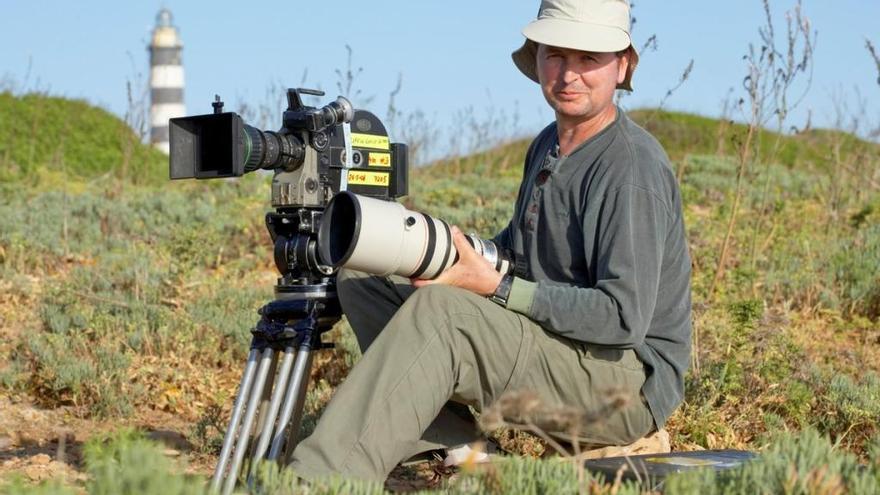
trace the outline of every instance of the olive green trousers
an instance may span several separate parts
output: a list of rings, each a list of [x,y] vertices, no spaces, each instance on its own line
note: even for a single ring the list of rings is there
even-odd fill
[[[312,435],[301,442],[294,452],[292,466],[305,479],[332,474],[361,479],[383,481],[398,463],[422,451],[460,445],[480,438],[466,405],[482,411],[507,391],[530,391],[538,395],[545,407],[572,406],[594,412],[607,398],[610,391],[628,398],[624,407],[610,410],[603,420],[582,425],[579,436],[581,442],[597,445],[623,445],[645,436],[653,427],[653,419],[639,391],[645,380],[645,369],[633,351],[589,345],[554,335],[524,316],[466,290],[437,284],[417,289],[402,277],[377,277],[358,272],[342,270],[337,279],[340,301],[364,354],[329,403]]]

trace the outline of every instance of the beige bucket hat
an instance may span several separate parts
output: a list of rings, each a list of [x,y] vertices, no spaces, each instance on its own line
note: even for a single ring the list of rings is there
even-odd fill
[[[632,91],[631,78],[640,58],[631,40],[630,33],[631,25],[629,0],[542,0],[537,19],[526,26],[521,32],[527,39],[521,48],[512,53],[514,64],[531,80],[538,82],[536,63],[537,45],[542,44],[591,52],[618,52],[629,48],[630,54],[629,68],[625,80],[616,88]]]

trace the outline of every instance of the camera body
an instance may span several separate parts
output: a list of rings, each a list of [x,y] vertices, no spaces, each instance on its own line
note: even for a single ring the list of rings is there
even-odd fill
[[[265,131],[247,125],[238,114],[223,111],[219,96],[213,104],[215,113],[170,119],[170,179],[207,179],[236,177],[260,169],[273,171],[272,204],[276,209],[323,208],[336,193],[344,190],[379,199],[395,199],[408,193],[408,151],[405,144],[390,142],[385,126],[375,115],[367,111],[354,109],[343,96],[321,108],[303,105],[302,95],[322,96],[324,92],[299,88],[287,90],[288,107],[283,113],[281,130]]]
[[[275,264],[282,276],[276,286],[276,297],[283,299],[314,296],[303,294],[311,290],[324,291],[331,282],[336,269],[321,262],[318,255],[317,238],[324,211],[333,196],[342,190],[377,199],[392,200],[408,193],[408,152],[406,144],[390,142],[386,128],[375,115],[367,111],[354,109],[349,101],[342,97],[320,108],[304,105],[302,95],[324,96],[324,92],[300,88],[287,90],[288,108],[283,112],[281,129],[274,131],[261,130],[246,124],[237,113],[225,112],[218,95],[213,105],[215,113],[170,119],[170,179],[212,179],[236,177],[262,169],[273,172],[271,198],[274,210],[266,215],[266,224],[274,245]]]

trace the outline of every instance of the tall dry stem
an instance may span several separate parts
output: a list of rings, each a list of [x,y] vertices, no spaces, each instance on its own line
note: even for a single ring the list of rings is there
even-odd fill
[[[868,39],[866,39],[866,47],[875,65],[878,75],[876,82],[880,86],[880,55],[872,42]],[[880,183],[880,160],[874,158],[874,169],[871,174],[871,181],[875,186]],[[880,139],[880,122],[876,122],[877,127],[869,132],[869,138],[874,139]]]
[[[122,161],[116,174],[119,184],[114,190],[123,191],[130,178],[138,177],[138,173],[131,170],[133,160],[136,151],[140,145],[146,142],[149,129],[149,119],[150,91],[143,72],[138,69],[139,64],[135,59],[132,53],[127,53],[131,70],[131,74],[126,82],[126,108],[124,116],[124,121],[133,133],[123,133],[121,137],[122,155]]]
[[[794,9],[786,13],[787,34],[783,50],[777,47],[776,35],[769,0],[763,0],[764,20],[765,24],[758,29],[760,41],[758,46],[750,43],[745,57],[747,72],[743,82],[744,97],[739,100],[741,107],[748,103],[748,111],[744,112],[747,124],[746,136],[739,144],[736,183],[725,235],[709,294],[713,299],[725,274],[736,226],[746,191],[750,181],[749,171],[751,164],[761,159],[767,163],[778,155],[782,133],[790,111],[801,103],[808,92],[812,78],[813,54],[817,32],[811,30],[810,21],[803,15],[801,0],[797,2]],[[763,130],[772,117],[776,118],[776,141],[769,156],[760,157],[760,141]],[[757,255],[757,239],[763,225],[760,214],[752,228],[752,265]],[[766,208],[770,187],[770,173],[766,174],[761,196],[759,211]],[[807,81],[801,93],[795,98],[791,99],[791,90],[801,74],[807,75]]]
[[[385,121],[387,129],[394,128],[398,118],[402,115],[402,113],[397,104],[397,99],[402,90],[403,84],[403,73],[398,73],[397,81],[394,89],[389,92]]]
[[[733,94],[735,89],[730,87],[722,102],[722,109],[716,133],[716,156],[726,156],[726,143],[728,138],[727,134],[730,127],[733,124],[732,113],[736,106]]]
[[[658,39],[656,34],[651,34],[642,45],[637,49],[642,61],[649,52],[656,52],[658,49]],[[636,10],[636,2],[630,2],[631,16],[631,34],[636,31],[638,18],[635,14]],[[631,94],[629,91],[617,91],[615,98],[615,104],[621,107],[622,100]]]
[[[689,79],[694,67],[694,59],[691,59],[684,69],[682,71],[676,84],[669,88],[668,89],[659,103],[643,122],[642,125],[648,127],[655,117],[662,111],[670,97],[672,97],[687,81]]]
[[[769,167],[779,155],[787,121],[791,111],[798,107],[812,87],[813,57],[817,35],[817,31],[811,29],[810,20],[803,15],[802,6],[800,0],[792,11],[786,12],[786,36],[784,42],[785,52],[781,52],[776,49],[776,41],[769,9],[769,2],[765,0],[765,14],[767,18],[767,28],[761,32],[762,43],[776,52],[772,59],[778,66],[769,68],[772,72],[769,89],[770,113],[767,118],[775,117],[775,139],[769,155],[759,157],[765,165],[764,182],[761,192],[761,198],[753,224],[750,257],[752,272],[756,269],[757,259],[759,255],[759,239],[764,237],[765,224],[775,225],[775,214],[765,214],[769,203],[773,176],[769,171]],[[800,74],[807,78],[799,95],[792,99],[790,95]],[[752,285],[753,297],[757,297],[755,284]]]
[[[877,80],[877,84],[880,85],[880,55],[873,44],[870,39],[866,39],[866,48],[873,60],[877,70],[878,74]]]
[[[343,69],[336,69],[337,81],[336,85],[339,92],[351,100],[357,107],[361,108],[368,107],[374,99],[374,96],[365,96],[360,88],[356,88],[355,83],[364,70],[364,67],[354,67],[353,62],[353,50],[351,46],[347,44],[345,46],[347,52],[346,67]]]
[[[581,444],[583,428],[600,426],[611,414],[624,409],[630,404],[632,398],[616,390],[609,390],[596,410],[590,411],[575,407],[560,405],[548,405],[537,393],[526,390],[506,392],[494,403],[483,411],[478,425],[485,433],[504,428],[510,428],[528,432],[540,438],[567,462],[572,463],[576,470],[578,482],[579,493],[590,493],[584,464],[586,457]],[[562,444],[566,442],[570,445],[571,451]]]

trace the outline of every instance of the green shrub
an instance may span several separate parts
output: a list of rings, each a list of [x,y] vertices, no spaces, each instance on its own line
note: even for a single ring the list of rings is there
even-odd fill
[[[215,455],[219,454],[222,447],[222,442],[225,434],[228,421],[222,413],[222,407],[216,404],[212,404],[207,407],[199,418],[192,427],[189,433],[188,438],[194,446],[194,449],[198,452]]]
[[[256,309],[271,298],[271,283],[256,283],[269,256],[269,239],[262,226],[263,205],[249,196],[266,183],[256,177],[223,187],[195,185],[158,192],[147,188],[131,188],[125,196],[109,197],[102,191],[87,190],[83,193],[37,192],[25,203],[0,204],[0,270],[25,281],[16,287],[24,297],[29,294],[26,273],[38,273],[43,280],[36,311],[39,331],[22,335],[11,364],[3,374],[4,387],[30,389],[45,405],[76,404],[88,413],[111,416],[126,413],[142,391],[141,381],[130,365],[138,357],[148,355],[170,356],[216,365],[240,361],[246,353],[250,330],[258,318]]]
[[[838,441],[854,446],[862,445],[872,437],[880,432],[880,377],[874,372],[866,374],[862,380],[855,380],[844,375],[834,375],[824,385],[824,392],[821,397],[821,415],[816,419],[823,430],[836,437]]]
[[[248,346],[251,339],[251,331],[259,320],[258,309],[272,298],[271,286],[256,287],[250,290],[239,286],[228,286],[221,281],[216,286],[212,285],[209,292],[186,307],[185,310],[189,318],[201,334],[217,336],[223,343],[223,349],[230,353],[228,359],[244,362],[248,352]]]
[[[483,237],[491,238],[507,225],[511,218],[518,188],[519,179],[510,177],[488,178],[482,175],[464,174],[453,178],[442,178],[428,182],[415,182],[412,187],[414,192],[407,200],[410,207],[444,219],[451,225],[458,225],[465,233],[474,232]]]
[[[810,414],[813,409],[815,398],[814,391],[809,384],[799,380],[789,380],[785,385],[783,392],[785,399],[780,406],[780,413],[791,423],[801,428],[806,426],[811,420]],[[768,428],[769,432],[774,430]]]
[[[27,349],[31,367],[28,374],[20,376],[33,391],[41,402],[48,405],[69,404],[84,407],[92,414],[100,416],[115,416],[129,414],[139,395],[138,385],[129,381],[128,373],[131,356],[112,341],[90,342],[79,333],[68,336],[56,334],[42,334],[30,340]]]
[[[736,301],[729,304],[728,308],[734,327],[740,330],[749,330],[754,329],[757,324],[759,319],[763,316],[764,309],[762,300],[749,299],[749,300]]]
[[[111,191],[97,186],[78,193],[55,191],[39,192],[23,198],[0,198],[0,247],[5,254],[0,261],[20,271],[38,268],[57,268],[61,257],[86,262],[108,252],[115,251],[129,257],[131,245],[150,250],[150,263],[172,263],[178,271],[210,268],[218,259],[237,259],[247,254],[265,254],[271,246],[263,224],[263,204],[251,195],[263,186],[268,187],[263,178],[255,177],[223,188],[202,184],[173,186],[163,189],[129,187],[124,195],[114,196]]]
[[[854,455],[835,450],[830,442],[812,429],[798,435],[784,434],[779,436],[767,450],[755,461],[733,470],[717,472],[710,470],[698,471],[670,477],[666,484],[665,494],[740,494],[777,493],[798,494],[831,493],[872,494],[880,491],[880,472],[862,467]]]
[[[814,431],[809,430],[796,435],[783,434],[774,438],[769,448],[755,460],[737,468],[722,471],[702,470],[669,476],[663,490],[669,495],[783,493],[799,494],[830,493],[874,494],[880,489],[880,447],[874,449],[868,465],[860,465],[856,456],[835,450],[829,441]],[[166,495],[180,493],[207,493],[205,480],[180,474],[156,445],[131,432],[123,432],[90,441],[85,448],[85,462],[90,479],[85,489],[91,494],[121,494]],[[560,460],[541,460],[514,457],[497,460],[487,469],[464,473],[444,486],[444,493],[467,495],[504,493],[531,494],[574,494],[586,492],[600,494],[642,494],[645,487],[629,482],[616,486],[610,481],[586,472],[580,482],[574,464]],[[346,494],[361,495],[385,493],[382,484],[335,478],[318,479],[306,484],[299,482],[294,472],[265,462],[259,468],[255,483],[259,493],[270,495],[295,494],[313,495]],[[58,485],[27,486],[19,482],[3,488],[12,494],[70,493],[74,491]],[[880,437],[874,442],[880,446]]]
[[[7,495],[77,495],[79,492],[73,488],[65,485],[61,482],[57,480],[48,481],[35,485],[29,484],[20,477],[14,477],[5,484],[0,479],[0,490]]]
[[[171,462],[154,443],[147,441],[138,433],[124,431],[105,438],[93,438],[85,447],[85,465],[90,478],[86,488],[90,495],[148,495],[152,494],[159,495],[190,494],[205,493],[204,480],[181,474],[173,468]]]
[[[846,311],[872,318],[880,317],[880,262],[880,223],[858,230],[853,235],[845,237],[839,242],[839,247],[833,255],[830,262],[833,275],[838,287],[838,293]]]

